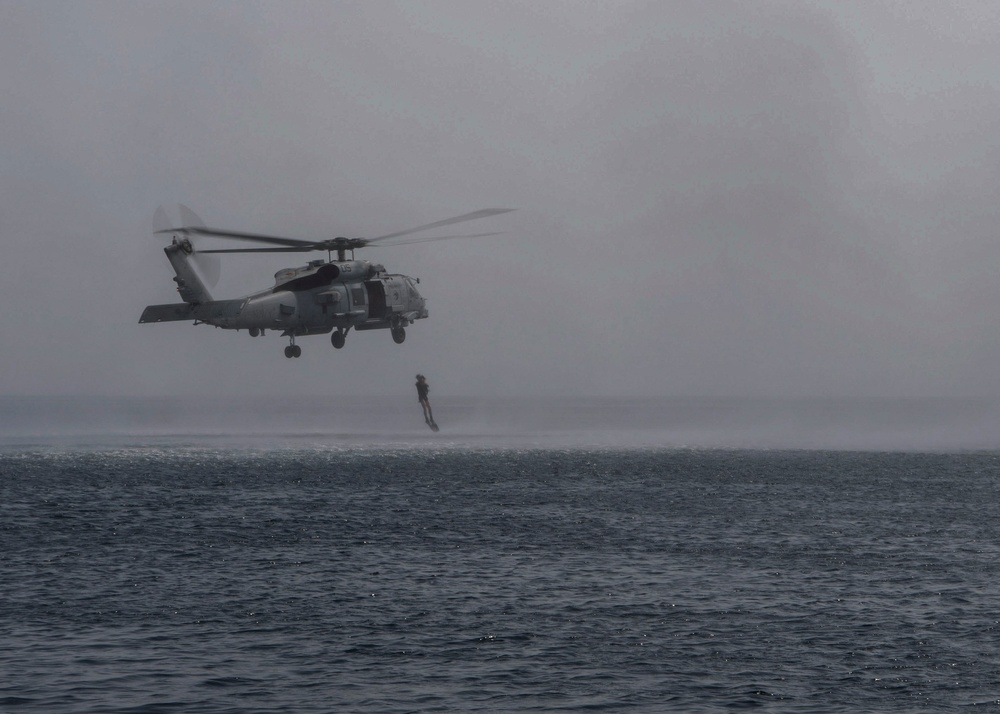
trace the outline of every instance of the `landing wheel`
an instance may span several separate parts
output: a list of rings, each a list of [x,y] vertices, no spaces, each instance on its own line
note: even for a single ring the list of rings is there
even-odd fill
[[[289,345],[284,348],[284,354],[286,358],[291,358],[295,356],[294,351],[294,346]]]
[[[297,358],[301,356],[302,351],[300,346],[296,345],[292,345],[292,357]]]
[[[405,329],[402,327],[397,327],[391,329],[392,338],[396,344],[402,344],[405,340],[406,336]]]
[[[346,338],[345,333],[340,330],[336,330],[331,336],[331,342],[334,348],[339,349],[343,348],[345,344]]]

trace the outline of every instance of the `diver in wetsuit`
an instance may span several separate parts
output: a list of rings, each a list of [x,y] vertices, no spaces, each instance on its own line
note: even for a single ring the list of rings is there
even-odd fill
[[[425,421],[432,429],[437,430],[437,426],[434,421],[433,416],[428,398],[429,386],[424,375],[419,374],[415,376],[417,380],[416,385],[418,395],[418,399],[424,413]]]

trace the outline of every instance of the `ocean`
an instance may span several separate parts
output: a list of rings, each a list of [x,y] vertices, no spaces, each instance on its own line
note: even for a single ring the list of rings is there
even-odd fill
[[[436,435],[424,427],[416,400],[285,400],[260,397],[221,403],[211,400],[0,399],[0,712],[339,712],[714,711],[745,708],[784,712],[933,711],[1000,704],[1000,436],[994,405],[982,402],[777,402],[706,400],[435,401]]]

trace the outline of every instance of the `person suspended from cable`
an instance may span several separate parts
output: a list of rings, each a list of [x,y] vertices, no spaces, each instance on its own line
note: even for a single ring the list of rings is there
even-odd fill
[[[418,394],[418,400],[423,410],[425,421],[430,428],[436,433],[439,429],[434,420],[428,397],[429,389],[429,385],[426,380],[425,376],[421,374],[416,374],[416,387]]]

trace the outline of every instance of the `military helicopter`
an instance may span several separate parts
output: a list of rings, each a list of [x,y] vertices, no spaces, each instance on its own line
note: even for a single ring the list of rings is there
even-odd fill
[[[406,336],[405,327],[428,316],[426,301],[417,290],[418,278],[387,272],[383,265],[355,259],[355,249],[494,235],[489,233],[399,239],[415,233],[505,213],[514,209],[484,209],[370,239],[338,237],[312,241],[206,227],[191,210],[181,205],[183,227],[171,227],[162,206],[154,215],[154,235],[170,234],[172,238],[164,251],[173,268],[181,303],[146,306],[138,322],[145,323],[192,320],[194,324],[208,324],[222,329],[247,330],[252,337],[264,335],[267,330],[278,331],[290,341],[283,351],[287,358],[298,358],[302,354],[295,337],[330,333],[333,348],[343,349],[348,332],[388,329],[395,343],[402,344]],[[214,254],[300,252],[325,251],[328,258],[309,261],[307,265],[277,271],[274,286],[238,299],[214,300],[201,276],[213,285],[218,276],[218,259]],[[215,249],[196,248],[193,241],[202,237],[228,239],[267,244],[274,247]]]

